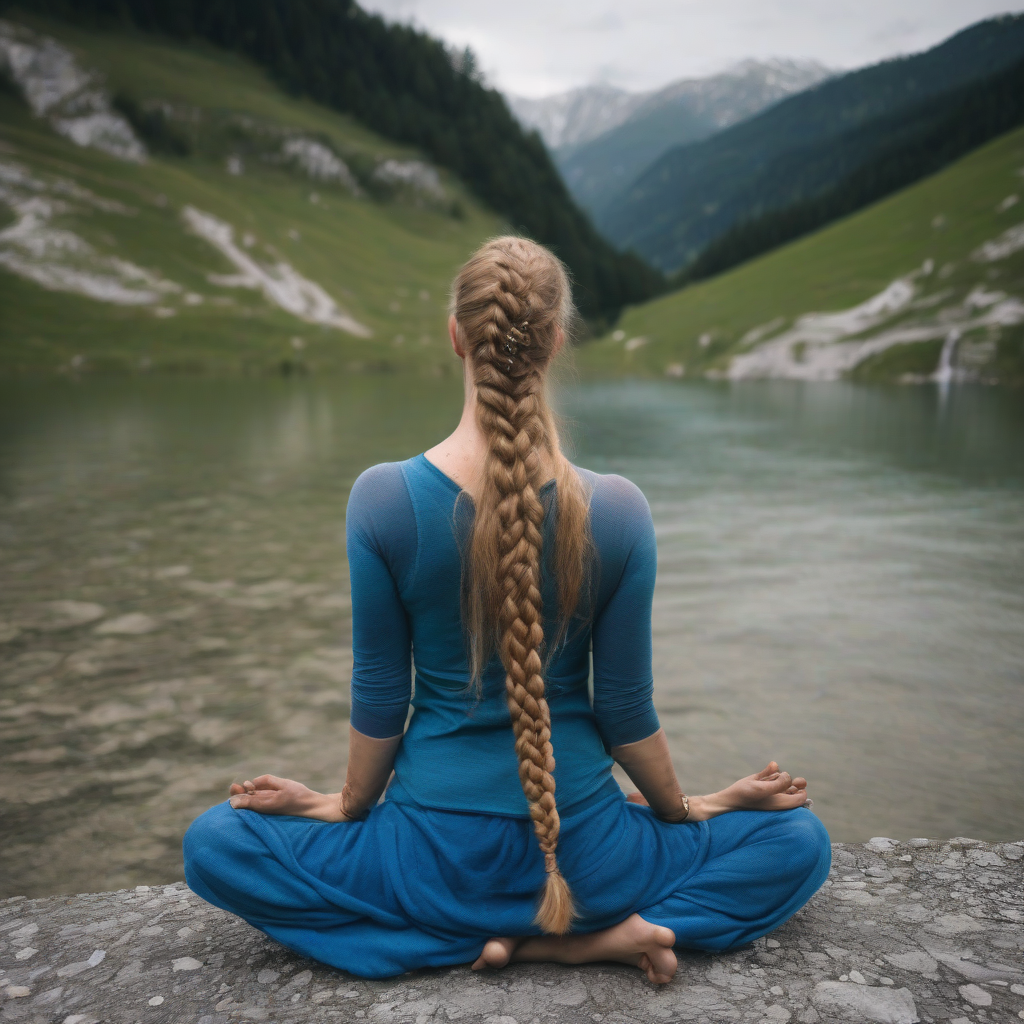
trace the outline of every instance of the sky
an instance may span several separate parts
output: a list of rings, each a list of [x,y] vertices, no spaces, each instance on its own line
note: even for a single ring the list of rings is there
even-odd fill
[[[851,68],[930,47],[968,24],[1003,12],[1024,10],[1024,0],[513,0],[360,0],[362,6],[391,20],[410,23],[454,45],[472,47],[490,86],[515,94],[537,98],[598,81],[634,91],[652,90],[677,79],[713,74],[745,58],[783,57],[813,59],[835,69]]]

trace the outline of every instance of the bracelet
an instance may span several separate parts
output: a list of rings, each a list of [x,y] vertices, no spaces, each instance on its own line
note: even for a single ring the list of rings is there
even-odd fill
[[[346,810],[345,807],[346,797],[349,793],[348,783],[346,782],[339,796],[339,809],[344,819],[351,821],[359,820],[360,815],[353,815]]]
[[[680,823],[684,821],[688,818],[690,812],[689,801],[686,794],[681,793],[681,800],[683,811],[683,816],[679,820]]]

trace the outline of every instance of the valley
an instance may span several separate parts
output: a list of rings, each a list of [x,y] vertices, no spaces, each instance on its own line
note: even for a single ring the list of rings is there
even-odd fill
[[[843,376],[864,380],[915,383],[956,380],[1024,384],[1024,210],[1024,130],[1017,130],[986,146],[938,174],[837,223],[724,274],[625,312],[615,331],[579,351],[578,364],[589,372],[668,377],[708,376],[729,379],[772,378],[831,381]]]

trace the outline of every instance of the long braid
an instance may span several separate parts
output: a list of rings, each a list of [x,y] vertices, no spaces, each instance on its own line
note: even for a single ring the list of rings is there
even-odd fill
[[[542,657],[545,643],[541,579],[544,509],[539,496],[542,449],[557,455],[559,487],[565,479],[571,523],[580,521],[580,494],[571,481],[578,480],[559,450],[543,395],[543,375],[554,348],[551,340],[564,310],[536,285],[550,282],[552,266],[561,269],[547,250],[521,239],[500,239],[492,243],[487,278],[471,303],[464,301],[463,319],[472,320],[474,342],[472,366],[478,406],[478,419],[487,440],[484,491],[478,510],[473,542],[473,566],[490,568],[488,575],[473,574],[479,598],[474,625],[477,638],[491,629],[506,675],[506,693],[513,729],[520,779],[545,864],[546,881],[535,921],[548,934],[565,934],[575,915],[571,892],[556,863],[560,823],[556,802],[550,711],[545,696]],[[579,587],[579,574],[570,573],[578,589],[570,595],[574,611]],[[458,316],[459,285],[456,281],[456,304]]]

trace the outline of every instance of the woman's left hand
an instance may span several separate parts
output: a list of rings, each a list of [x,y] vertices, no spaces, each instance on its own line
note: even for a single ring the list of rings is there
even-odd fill
[[[252,781],[246,781],[242,784],[232,784],[229,791],[231,806],[236,809],[245,809],[267,814],[301,816],[329,822],[344,822],[353,820],[341,811],[341,794],[321,794],[296,781],[264,774]]]
[[[785,810],[810,804],[807,789],[807,780],[801,777],[793,778],[773,761],[761,771],[739,780],[731,786],[712,797],[729,810],[751,809],[762,810]]]
[[[735,810],[747,809],[758,810],[785,810],[802,806],[811,807],[812,803],[808,795],[806,780],[801,777],[793,778],[787,773],[781,770],[776,762],[771,762],[764,770],[739,780],[728,788],[717,793],[689,798],[689,812],[685,818],[679,819],[662,818],[668,820],[702,821]],[[648,801],[640,792],[627,795],[627,801],[649,807]]]

